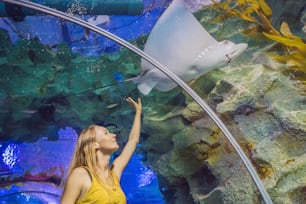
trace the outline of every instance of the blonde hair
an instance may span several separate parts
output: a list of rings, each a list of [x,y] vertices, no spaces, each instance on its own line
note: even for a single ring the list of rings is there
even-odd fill
[[[83,130],[80,134],[75,148],[73,158],[72,156],[72,161],[69,168],[68,172],[68,176],[70,176],[73,170],[78,167],[86,167],[90,170],[89,171],[94,173],[96,168],[97,168],[97,156],[96,151],[94,147],[94,143],[96,139],[96,131],[95,129],[96,125],[90,125],[89,127]]]

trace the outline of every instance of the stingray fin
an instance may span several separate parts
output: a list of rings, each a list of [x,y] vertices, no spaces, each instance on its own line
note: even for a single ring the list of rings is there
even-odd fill
[[[166,92],[171,90],[177,86],[177,84],[175,82],[170,79],[165,79],[167,80],[164,80],[160,82],[157,85],[156,83],[155,89],[160,90],[158,91]]]
[[[145,95],[148,95],[155,86],[157,83],[157,81],[149,80],[145,81],[144,81],[138,84],[137,87],[140,92]]]
[[[144,48],[145,52],[165,66],[171,69],[175,69],[183,63],[185,65],[189,63],[202,50],[211,45],[212,45],[218,42],[211,36],[186,7],[183,0],[173,0],[167,9],[160,17],[154,26],[149,36]],[[188,52],[184,51],[188,49]]]

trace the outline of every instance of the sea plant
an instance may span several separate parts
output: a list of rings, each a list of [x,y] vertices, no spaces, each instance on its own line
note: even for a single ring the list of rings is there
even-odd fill
[[[286,53],[283,55],[279,55],[271,52],[266,54],[272,57],[279,62],[286,64],[291,69],[299,71],[306,72],[306,44],[303,40],[303,39],[299,37],[292,34],[288,25],[285,21],[281,25],[280,32],[281,30],[281,35],[277,35],[264,32],[263,33],[266,37],[276,42],[278,42],[282,44],[286,47]]]
[[[275,42],[279,43],[283,47],[282,51],[278,50],[278,52],[267,52],[266,54],[271,57],[275,60],[286,65],[289,69],[301,71],[306,73],[306,43],[302,38],[292,34],[288,25],[286,22],[281,23],[280,32],[271,24],[272,10],[268,4],[263,0],[225,0],[218,2],[212,0],[213,4],[209,7],[216,11],[216,12],[220,14],[211,21],[215,22],[220,21],[226,19],[230,17],[237,17],[249,22],[253,23],[253,26],[243,32],[248,35],[259,34]],[[301,80],[306,81],[306,78]]]
[[[221,14],[211,21],[215,22],[229,18],[235,16],[252,23],[255,23],[252,29],[260,30],[264,30],[272,34],[279,35],[279,32],[274,28],[270,22],[272,15],[272,11],[268,4],[263,0],[225,0],[218,2],[212,0],[213,4],[211,6],[212,9],[216,11]]]

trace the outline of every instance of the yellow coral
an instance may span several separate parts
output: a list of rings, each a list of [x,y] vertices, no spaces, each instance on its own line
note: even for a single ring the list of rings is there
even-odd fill
[[[221,14],[211,21],[216,22],[234,16],[238,17],[249,22],[256,23],[264,28],[264,30],[268,31],[270,33],[279,34],[279,32],[271,25],[270,20],[270,19],[272,15],[272,10],[264,0],[239,0],[235,1],[229,0],[228,0],[221,2],[217,3],[216,1],[213,1],[213,5],[210,7],[215,10]]]
[[[272,53],[267,53],[268,55],[272,57],[279,62],[286,64],[288,67],[292,69],[301,71],[306,72],[306,43],[299,37],[292,34],[288,25],[286,22],[283,22],[281,26],[281,34],[283,35],[276,35],[270,34],[263,32],[264,36],[276,42],[278,42],[285,46],[287,49],[287,53],[284,55],[280,55]]]
[[[214,22],[219,21],[234,16],[238,17],[244,20],[249,22],[254,23],[253,27],[248,29],[245,33],[251,35],[257,34],[262,34],[267,38],[279,43],[283,45],[285,53],[273,53],[271,52],[265,53],[269,56],[273,58],[277,61],[281,63],[286,64],[288,68],[306,73],[306,44],[303,39],[299,37],[292,34],[288,25],[286,22],[283,22],[280,29],[280,32],[275,29],[270,22],[272,11],[268,4],[263,0],[238,0],[234,1],[230,0],[225,0],[221,2],[212,1],[215,3],[210,7],[221,14],[212,20]],[[306,79],[302,80],[306,82]]]
[[[264,165],[260,165],[257,170],[258,170],[261,177],[262,178],[266,178],[270,176],[273,172],[273,169],[270,167]]]

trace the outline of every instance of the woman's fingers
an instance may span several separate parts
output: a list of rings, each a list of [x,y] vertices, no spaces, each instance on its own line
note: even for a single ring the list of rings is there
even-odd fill
[[[127,97],[127,99],[126,99],[130,104],[131,105],[136,109],[140,109],[142,105],[141,103],[141,99],[139,96],[137,101],[139,102],[137,102],[133,99],[131,97]]]

